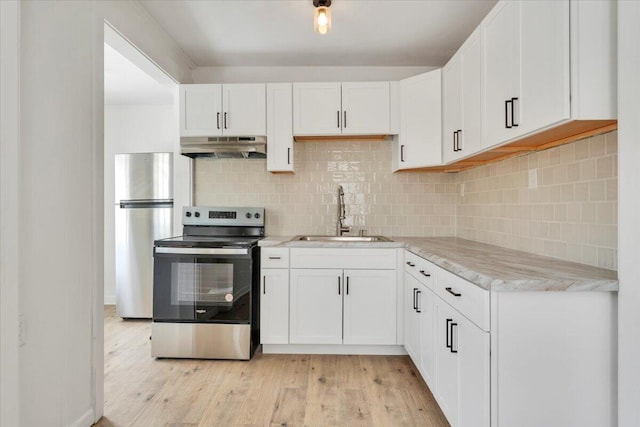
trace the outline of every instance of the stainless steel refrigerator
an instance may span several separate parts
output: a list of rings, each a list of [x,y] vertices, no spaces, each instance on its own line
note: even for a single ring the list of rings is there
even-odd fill
[[[172,153],[115,154],[115,223],[116,307],[117,315],[123,318],[152,318],[153,264],[153,240],[172,237],[173,206]]]

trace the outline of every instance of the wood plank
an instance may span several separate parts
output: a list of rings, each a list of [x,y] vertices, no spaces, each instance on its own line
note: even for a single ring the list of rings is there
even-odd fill
[[[379,141],[386,140],[390,135],[319,135],[317,136],[294,136],[294,141],[299,142],[320,142],[343,141]]]
[[[198,426],[295,426],[299,425],[376,426],[400,426],[443,427],[448,425],[429,390],[418,376],[408,356],[267,355],[257,352],[251,361],[190,360],[184,359],[155,359],[150,356],[150,321],[123,321],[116,316],[112,305],[105,309],[105,364],[108,368],[105,377],[105,416],[95,425],[103,427],[158,426],[193,427]]]

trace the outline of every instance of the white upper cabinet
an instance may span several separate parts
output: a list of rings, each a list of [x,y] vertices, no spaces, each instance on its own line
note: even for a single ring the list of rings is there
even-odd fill
[[[294,121],[293,130],[295,135],[333,135],[340,134],[341,126],[341,88],[340,83],[293,83],[293,105],[294,109],[293,113]]]
[[[223,135],[228,136],[249,136],[266,135],[266,101],[265,84],[226,84],[222,86],[223,92]]]
[[[209,84],[191,84],[180,86],[180,136],[214,136],[222,134],[221,114],[222,112],[222,94],[221,85]]]
[[[485,146],[490,147],[542,129],[571,118],[570,103],[570,37],[569,0],[544,1],[531,2],[499,2],[483,22],[485,89]]]
[[[394,142],[393,165],[394,170],[410,169],[440,165],[442,161],[442,106],[441,102],[442,94],[442,74],[440,68],[420,75],[405,79],[400,82],[400,130],[398,138]]]
[[[191,84],[180,86],[180,135],[185,137],[208,136],[255,136],[266,135],[266,101],[265,84]]]
[[[343,134],[360,135],[373,135],[389,133],[389,82],[364,82],[360,83],[293,83],[293,115],[294,119],[293,130],[295,135],[339,135]]]
[[[342,134],[360,135],[373,134],[388,134],[390,131],[390,91],[389,82],[361,82],[359,83],[342,83]]]
[[[267,171],[272,172],[292,172],[294,169],[293,148],[293,130],[292,83],[284,83],[282,84],[267,84]]]
[[[479,27],[452,58],[443,69],[443,148],[443,162],[447,163],[477,153],[482,147],[482,90],[481,35]]]
[[[483,22],[482,29],[484,40],[484,84],[485,94],[484,98],[485,128],[485,146],[491,146],[502,142],[518,135],[516,131],[519,121],[515,108],[519,105],[520,98],[519,91],[520,84],[519,77],[519,18],[520,2],[502,1],[497,4]]]

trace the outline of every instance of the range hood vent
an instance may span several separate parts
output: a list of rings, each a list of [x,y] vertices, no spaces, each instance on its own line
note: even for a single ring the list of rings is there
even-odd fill
[[[181,149],[181,154],[193,158],[203,157],[223,159],[231,158],[252,159],[266,159],[266,137],[262,136],[260,137],[181,137],[180,141]]]

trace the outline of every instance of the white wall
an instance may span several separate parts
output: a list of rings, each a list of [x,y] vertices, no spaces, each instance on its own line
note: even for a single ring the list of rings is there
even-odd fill
[[[640,425],[640,334],[637,329],[640,324],[640,245],[640,196],[638,190],[640,179],[640,123],[640,86],[637,79],[640,74],[640,51],[637,44],[640,39],[640,2],[618,1],[618,9],[618,61],[619,161],[619,278],[620,282],[619,303],[619,427],[635,427]]]
[[[115,304],[115,270],[114,207],[115,203],[114,192],[114,155],[118,153],[174,152],[174,234],[180,234],[181,220],[180,214],[182,206],[188,204],[189,194],[189,158],[179,155],[179,119],[176,105],[109,105],[105,107],[104,132],[105,155],[104,162],[105,179],[104,183],[105,201],[104,211],[105,219],[104,239],[105,265],[104,300],[105,304]]]
[[[2,365],[1,421],[3,426],[88,426],[102,414],[103,340],[102,314],[103,298],[103,35],[105,18],[179,81],[190,82],[190,65],[170,38],[137,2],[68,1],[40,2],[23,0],[17,3],[2,1],[2,17],[2,150],[0,194],[2,198],[0,248],[2,277]],[[17,314],[24,317],[26,345],[18,348]]]
[[[192,76],[195,83],[245,83],[264,82],[268,83],[289,82],[303,82],[336,81],[340,82],[357,81],[376,81],[397,80],[416,75],[438,67],[399,66],[395,67],[303,67],[284,66],[282,67],[199,67],[193,70]]]
[[[16,1],[0,1],[0,197],[0,426],[17,426],[19,417],[18,404],[19,385],[18,328],[19,280],[18,255],[17,251],[19,212],[18,208],[19,144],[19,61],[20,6]]]

